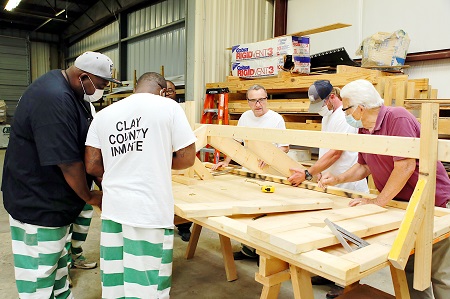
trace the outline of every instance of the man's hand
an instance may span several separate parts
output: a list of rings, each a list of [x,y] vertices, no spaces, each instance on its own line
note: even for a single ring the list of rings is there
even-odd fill
[[[300,185],[302,182],[306,180],[305,173],[303,169],[294,168],[290,168],[290,171],[294,173],[288,178],[288,180],[292,185],[296,187]]]
[[[95,205],[99,207],[101,210],[103,192],[101,191],[95,190],[91,190],[89,196],[90,196],[88,201],[86,202],[91,205]]]
[[[327,173],[323,174],[318,183],[318,187],[324,189],[328,186],[333,186],[339,184],[338,178],[330,173]]]
[[[267,164],[263,161],[260,159],[258,159],[258,167],[261,169],[263,169]]]
[[[216,170],[221,167],[227,167],[229,164],[225,161],[221,161],[223,162],[218,162],[218,163],[213,165],[211,168],[212,170]]]
[[[377,198],[370,199],[368,198],[356,198],[351,200],[348,205],[351,207],[357,206],[358,205],[373,204],[381,206],[378,202]]]

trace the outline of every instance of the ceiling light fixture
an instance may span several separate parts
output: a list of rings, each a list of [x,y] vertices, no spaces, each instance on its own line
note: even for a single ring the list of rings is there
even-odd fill
[[[9,0],[6,5],[4,10],[11,11],[18,6],[18,4],[22,1],[20,0]]]

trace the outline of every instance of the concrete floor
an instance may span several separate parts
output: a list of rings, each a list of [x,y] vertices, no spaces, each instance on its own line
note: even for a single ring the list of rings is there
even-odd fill
[[[243,298],[260,298],[262,286],[254,280],[254,275],[258,270],[255,261],[236,261],[239,279],[233,282],[227,282],[220,249],[220,243],[217,234],[207,229],[203,229],[194,259],[189,260],[183,259],[187,243],[183,242],[177,234],[175,234],[173,268],[173,280],[171,294],[172,298],[192,299]],[[15,284],[8,215],[1,204],[0,209],[0,256],[0,299],[17,299],[18,295]],[[75,298],[90,299],[96,299],[101,298],[100,269],[85,270],[75,269],[71,270],[71,275],[74,285],[72,289]],[[99,260],[100,221],[99,215],[94,215],[87,241],[84,246],[85,256],[90,260]],[[369,284],[393,295],[393,289],[389,271],[386,268],[362,280],[361,283]],[[290,282],[284,282],[278,298],[294,298]],[[314,286],[314,297],[323,299],[330,286]],[[0,150],[0,175],[2,171],[5,150]],[[236,251],[239,247],[239,243],[233,241],[233,246]]]

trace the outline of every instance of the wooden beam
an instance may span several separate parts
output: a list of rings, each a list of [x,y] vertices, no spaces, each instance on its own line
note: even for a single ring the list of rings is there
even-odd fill
[[[327,25],[315,28],[297,32],[290,34],[287,35],[296,36],[302,36],[314,34],[343,28],[350,27],[351,25],[352,24],[339,23],[335,23],[333,24]]]
[[[390,270],[396,298],[405,299],[410,299],[410,295],[408,286],[405,273],[403,270],[400,270],[390,265]]]
[[[201,125],[201,126],[195,129],[194,131],[195,137],[196,135],[197,139],[195,143],[196,148],[196,152],[203,148],[207,145],[207,125]]]
[[[439,107],[438,103],[424,103],[422,106],[422,118],[421,131],[427,133],[421,135],[420,142],[419,179],[428,180],[424,189],[423,194],[426,199],[424,203],[426,209],[423,222],[416,239],[414,272],[414,288],[418,290],[423,290],[430,286],[431,280],[431,264],[432,252],[433,230],[433,214],[435,201],[436,181],[436,173],[438,154],[438,129]]]
[[[306,169],[304,166],[287,155],[287,154],[271,143],[254,140],[249,140],[245,143],[252,152],[253,152],[265,162],[273,168],[284,176],[288,177],[292,175],[292,172],[288,169],[293,168]]]
[[[251,85],[258,84],[264,86],[268,92],[305,92],[317,80],[329,80],[333,86],[342,87],[348,83],[358,79],[365,79],[375,84],[378,72],[372,71],[375,73],[354,73],[332,74],[309,76],[293,76],[288,79],[282,77],[278,78],[271,78],[247,80],[234,80],[226,82],[208,83],[206,84],[206,88],[221,88],[228,87],[231,92],[246,92]]]
[[[389,260],[394,267],[398,269],[404,269],[409,258],[411,250],[413,249],[417,233],[422,223],[425,213],[425,201],[427,200],[423,194],[427,181],[426,179],[419,179],[410,200],[403,220],[388,257]]]
[[[230,238],[227,237],[223,235],[219,234],[219,237],[221,245],[221,249],[224,261],[227,279],[230,282],[238,279],[237,271],[233,257],[233,253]]]
[[[393,156],[400,156],[408,158],[419,158],[420,139],[416,138],[391,136],[381,136],[324,132],[276,129],[264,128],[254,128],[231,126],[208,125],[208,136],[225,137],[246,140],[255,140],[278,143],[321,148],[326,148],[378,154],[384,154],[388,153]],[[262,171],[253,171],[261,174]],[[216,144],[219,148],[221,144]]]
[[[207,139],[209,139],[208,143],[215,148],[219,150],[227,156],[231,157],[234,161],[256,173],[264,173],[263,169],[259,168],[259,157],[244,147],[238,142],[232,138],[225,138],[216,136],[212,136]],[[221,127],[226,127],[225,125]]]
[[[202,162],[197,158],[199,157],[195,157],[195,162],[193,166],[192,167],[195,173],[203,180],[210,180],[214,179],[213,175],[210,173],[208,169],[206,169]]]
[[[290,271],[293,290],[294,294],[294,298],[298,299],[307,298],[314,298],[313,288],[311,282],[311,274],[307,271],[299,267],[293,266],[295,265],[290,265]]]

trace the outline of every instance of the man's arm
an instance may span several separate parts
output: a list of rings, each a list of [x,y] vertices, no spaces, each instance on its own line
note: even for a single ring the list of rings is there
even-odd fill
[[[177,170],[185,169],[192,166],[194,164],[195,160],[196,152],[195,147],[195,143],[192,143],[192,144],[175,152],[174,152],[172,160],[172,169]]]
[[[104,173],[104,169],[102,155],[101,150],[97,148],[89,146],[86,146],[85,151],[85,158],[86,172],[91,175],[97,178],[102,178]]]
[[[323,171],[327,169],[338,160],[341,156],[343,151],[339,150],[330,150],[320,158],[315,164],[310,167],[308,171],[312,176],[316,176]],[[298,186],[306,179],[304,170],[296,168],[289,169],[294,172],[287,180],[292,183],[293,186]]]
[[[371,172],[367,165],[363,165],[358,163],[356,163],[349,169],[343,173],[337,176],[335,176],[330,173],[326,173],[322,175],[322,177],[318,183],[319,187],[324,188],[328,186],[332,186],[348,182],[358,181],[362,179],[367,177]]]
[[[93,205],[101,206],[102,196],[102,191],[90,191],[87,184],[85,167],[83,162],[80,161],[78,162],[59,164],[58,165],[62,171],[65,179],[71,188],[75,191],[77,195],[87,203]]]
[[[403,188],[413,173],[416,167],[416,160],[409,158],[410,159],[405,159],[394,161],[394,168],[390,175],[388,180],[384,188],[376,198],[372,199],[353,199],[348,205],[353,206],[360,204],[375,204],[383,207],[389,203]]]

